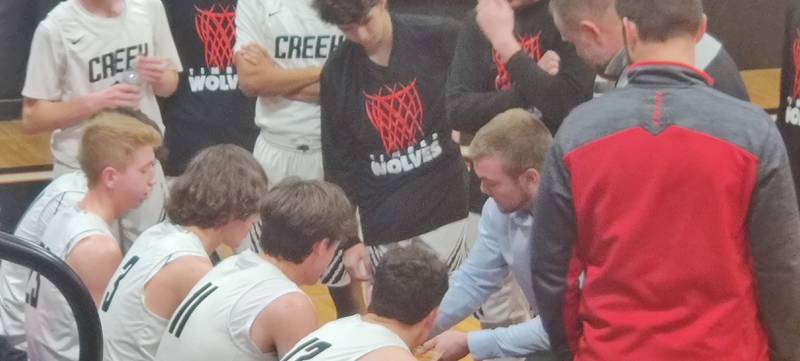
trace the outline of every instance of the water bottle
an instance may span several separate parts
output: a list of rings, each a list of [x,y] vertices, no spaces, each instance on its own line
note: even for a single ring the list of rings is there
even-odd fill
[[[141,96],[142,85],[137,72],[133,69],[130,69],[118,74],[120,75],[118,79],[119,83],[124,84],[132,85],[138,88],[140,92],[140,100]],[[139,108],[138,106],[133,110],[138,110]]]

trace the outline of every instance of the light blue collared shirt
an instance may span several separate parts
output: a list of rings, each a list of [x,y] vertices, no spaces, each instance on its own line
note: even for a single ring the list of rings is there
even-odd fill
[[[531,306],[535,309],[535,299],[532,288],[530,263],[533,251],[531,235],[533,220],[530,208],[503,215],[492,198],[484,204],[478,231],[478,238],[467,259],[451,276],[449,289],[442,302],[435,330],[436,335],[448,329],[473,313],[485,302],[490,295],[499,290],[510,272],[515,277]],[[536,352],[549,350],[549,339],[538,316],[528,321],[507,327],[470,332],[468,336],[469,349],[475,359],[486,359],[502,357],[524,357]]]

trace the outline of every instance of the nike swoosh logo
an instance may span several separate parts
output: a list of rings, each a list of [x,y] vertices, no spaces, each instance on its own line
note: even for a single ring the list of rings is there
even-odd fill
[[[278,11],[276,11],[268,13],[268,16],[271,17],[281,12],[280,11],[279,9]]]
[[[79,37],[78,38],[73,40],[69,40],[73,46],[74,45],[75,45],[80,42],[83,38],[83,36]]]

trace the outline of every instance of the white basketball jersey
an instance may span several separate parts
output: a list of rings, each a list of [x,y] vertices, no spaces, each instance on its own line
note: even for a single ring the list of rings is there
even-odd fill
[[[250,339],[250,329],[258,315],[272,302],[279,297],[288,293],[303,292],[276,267],[263,259],[257,253],[245,252],[226,259],[199,281],[171,318],[159,346],[155,359],[161,361],[189,360],[196,361],[278,361],[276,352],[263,353]]]
[[[42,236],[47,225],[61,208],[76,206],[83,197],[87,191],[87,180],[82,172],[72,172],[64,175],[54,180],[46,187],[42,191],[31,204],[19,222],[14,234],[19,237],[32,243],[39,244]],[[25,295],[27,281],[31,272],[28,268],[9,262],[3,262],[0,266],[0,334],[5,336],[10,345],[24,350],[25,333],[24,329]]]
[[[237,51],[245,45],[255,43],[265,48],[277,66],[286,69],[294,69],[312,67],[322,67],[329,55],[345,39],[337,27],[323,22],[311,5],[311,0],[238,0],[236,21],[237,29],[237,40],[234,50]],[[312,149],[320,149],[320,106],[316,104],[290,100],[282,97],[258,97],[255,113],[255,123],[262,129],[261,136],[270,142],[293,148],[305,145]]]
[[[287,354],[281,361],[299,361],[303,360],[316,361],[356,361],[373,351],[386,347],[396,347],[409,350],[404,341],[390,330],[380,325],[364,321],[360,315],[355,315],[330,322],[301,340]]]
[[[27,283],[25,314],[25,326],[29,360],[43,360],[77,360],[79,351],[77,329],[74,316],[62,294],[48,281],[37,273],[32,273]],[[99,217],[74,206],[65,209],[56,215],[48,225],[42,237],[42,244],[64,261],[79,242],[90,236],[97,235],[112,236],[109,226]]]
[[[150,281],[164,266],[183,256],[208,257],[200,239],[194,234],[177,225],[167,222],[163,222],[150,228],[139,237],[128,252],[108,285],[99,311],[104,337],[104,361],[153,360],[168,320],[159,317],[146,308],[144,300],[145,287]]]
[[[157,56],[169,60],[180,72],[181,64],[168,25],[163,5],[160,0],[124,0],[125,8],[121,14],[111,18],[97,16],[87,11],[78,0],[68,0],[58,4],[38,26],[32,42],[23,95],[29,98],[53,101],[69,101],[107,88],[120,81],[123,74],[134,67],[132,61],[139,55]],[[86,122],[81,122],[73,126],[55,131],[52,136],[51,147],[55,160],[74,169],[79,169],[77,157],[80,140]],[[151,85],[141,85],[140,109],[163,129],[160,112]]]

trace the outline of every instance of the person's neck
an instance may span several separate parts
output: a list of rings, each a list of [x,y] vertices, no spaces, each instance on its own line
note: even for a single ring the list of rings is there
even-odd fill
[[[89,213],[91,213],[101,218],[109,225],[116,221],[119,215],[123,213],[116,209],[113,199],[101,189],[97,188],[91,188],[86,194],[79,204],[80,209]]]
[[[190,232],[194,234],[201,242],[206,253],[210,254],[219,247],[222,243],[222,236],[218,229],[213,229],[202,228],[195,226],[182,226],[185,230]]]
[[[277,268],[289,279],[296,284],[303,285],[304,275],[301,266],[298,264],[294,263],[271,256],[263,251],[259,253],[259,257],[265,261],[271,264]]]
[[[124,7],[124,0],[79,0],[81,5],[88,11],[93,14],[98,16],[105,17],[114,17],[120,14]]]
[[[406,345],[412,350],[417,347],[420,342],[423,338],[421,334],[420,326],[410,326],[396,320],[382,317],[372,313],[368,313],[362,316],[363,321],[380,325],[388,329],[403,340]]]
[[[640,42],[634,51],[629,51],[632,63],[649,62],[671,62],[684,64],[694,66],[695,62],[695,44],[694,40],[687,37],[675,38],[662,42]]]
[[[387,11],[381,16],[385,16],[384,22],[385,20],[386,25],[379,41],[370,48],[365,48],[365,52],[371,61],[381,66],[388,67],[393,45],[393,24],[390,13]]]

